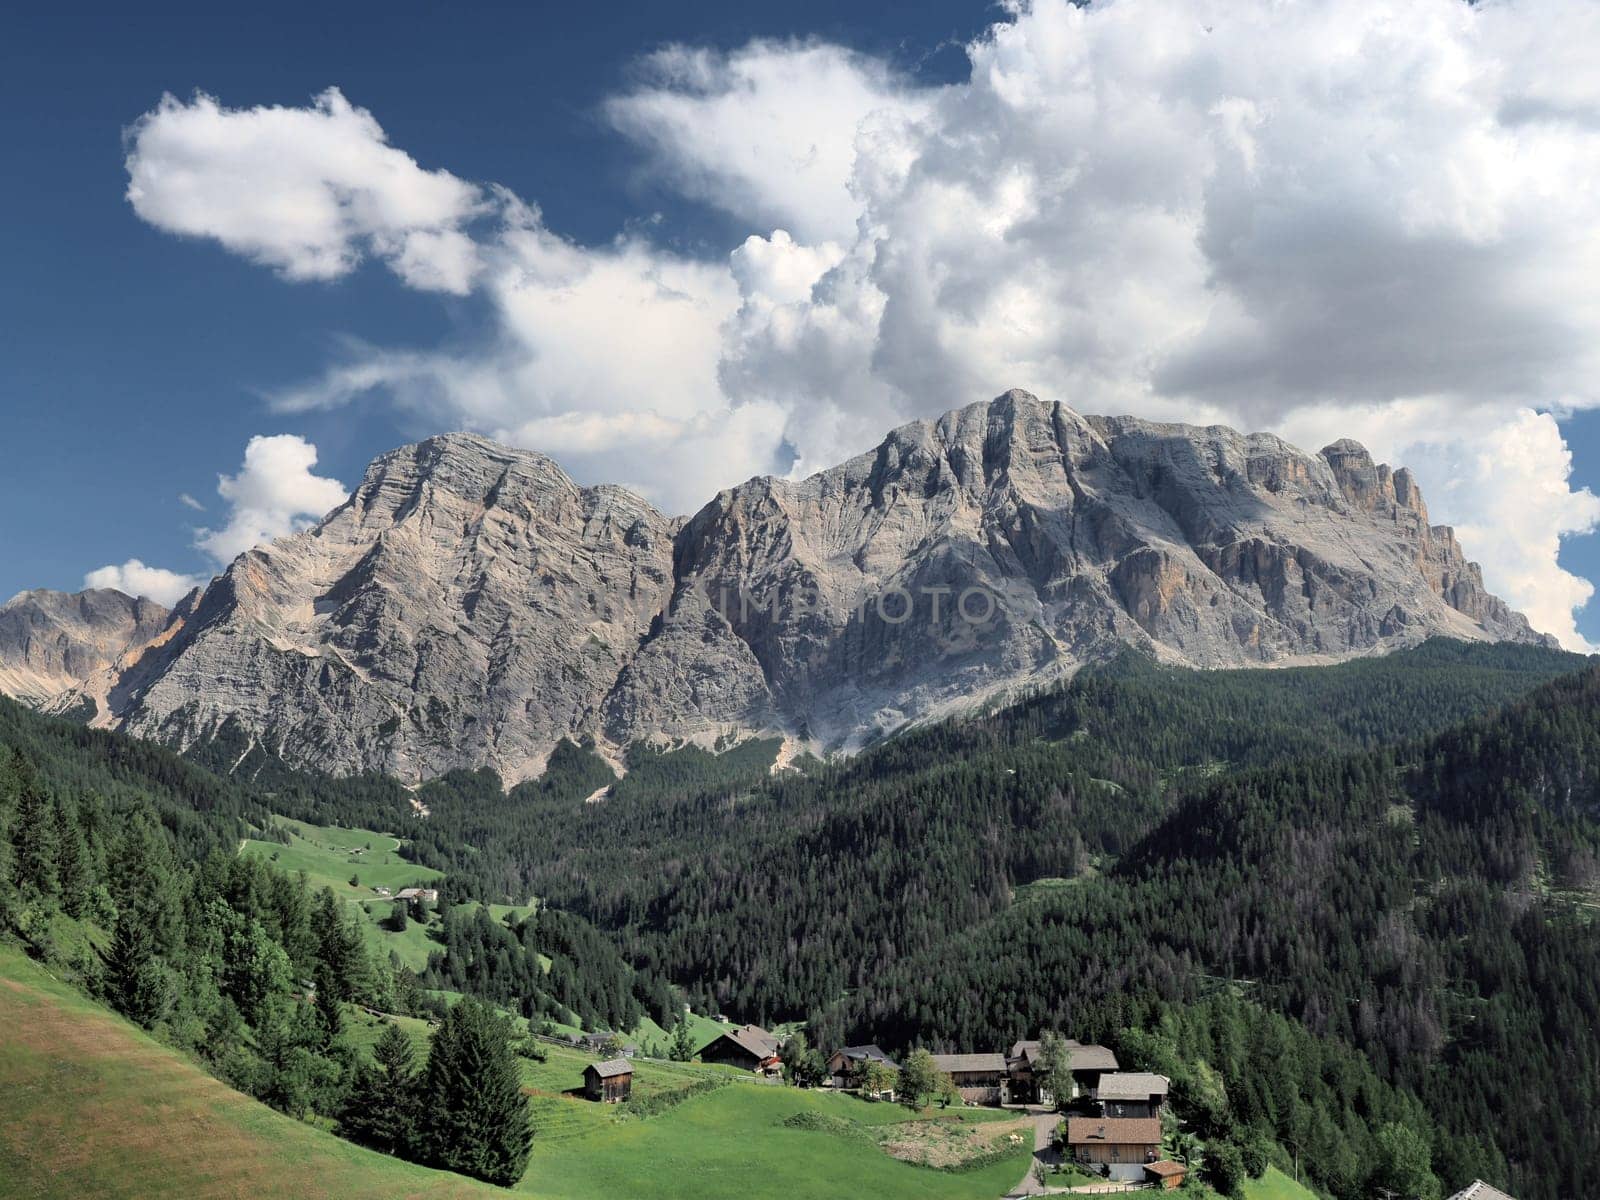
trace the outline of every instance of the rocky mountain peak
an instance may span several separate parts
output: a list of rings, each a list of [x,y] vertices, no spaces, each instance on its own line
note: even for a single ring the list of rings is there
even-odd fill
[[[21,592],[0,608],[0,692],[34,704],[47,704],[158,635],[168,622],[169,610],[152,600],[128,596],[114,589],[90,589],[76,593],[39,589]]]
[[[722,492],[687,521],[667,516],[622,487],[579,487],[551,458],[468,434],[445,434],[379,456],[349,500],[313,528],[243,555],[136,656],[119,660],[88,689],[105,722],[184,746],[227,728],[288,761],[341,771],[383,770],[416,780],[456,767],[493,766],[511,781],[537,773],[561,737],[593,737],[605,749],[656,738],[714,743],[767,731],[826,748],[852,746],[889,729],[1053,679],[1134,643],[1169,661],[1204,667],[1335,661],[1445,636],[1538,641],[1524,620],[1491,595],[1447,528],[1432,527],[1411,474],[1379,465],[1353,441],[1308,454],[1271,435],[1095,415],[1015,391],[889,432],[875,449],[804,479],[757,478]]]

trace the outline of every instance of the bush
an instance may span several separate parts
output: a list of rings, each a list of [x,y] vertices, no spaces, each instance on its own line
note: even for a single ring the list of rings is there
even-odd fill
[[[627,1116],[645,1118],[657,1115],[691,1098],[731,1085],[732,1079],[715,1078],[698,1081],[686,1087],[641,1098],[629,1098],[624,1111]]]
[[[1244,1157],[1238,1145],[1226,1140],[1210,1143],[1205,1153],[1201,1173],[1205,1181],[1225,1196],[1236,1197],[1242,1195],[1242,1186],[1246,1176]]]
[[[784,1127],[830,1134],[836,1136],[857,1139],[865,1139],[870,1135],[856,1122],[840,1116],[807,1110],[796,1113],[778,1123]]]

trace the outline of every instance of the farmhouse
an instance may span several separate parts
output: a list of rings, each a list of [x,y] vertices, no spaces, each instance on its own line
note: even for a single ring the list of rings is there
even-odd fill
[[[1020,1040],[1013,1044],[1010,1053],[1006,1056],[1010,1099],[1016,1103],[1050,1103],[1056,1099],[1070,1099],[1080,1095],[1091,1095],[1099,1083],[1102,1072],[1114,1071],[1119,1067],[1114,1053],[1104,1046],[1083,1044],[1073,1039],[1065,1039],[1064,1043],[1068,1053],[1068,1068],[1074,1081],[1074,1096],[1054,1098],[1043,1089],[1036,1076],[1042,1044],[1040,1040]]]
[[[1169,1080],[1162,1075],[1137,1072],[1112,1072],[1101,1075],[1093,1097],[1101,1104],[1101,1114],[1106,1117],[1121,1118],[1160,1117],[1165,1106],[1169,1088]]]
[[[630,1097],[634,1069],[632,1064],[624,1059],[619,1058],[587,1065],[584,1070],[584,1094],[589,1099],[606,1103],[614,1103],[626,1100]]]
[[[402,889],[394,895],[397,900],[419,900],[426,903],[437,903],[439,893],[436,888],[411,887]]]
[[[932,1055],[932,1059],[937,1070],[949,1075],[964,1101],[977,1104],[1005,1104],[1008,1096],[1008,1070],[1006,1057],[998,1053]]]
[[[1068,1039],[1069,1067],[1077,1095],[1092,1095],[1099,1085],[1102,1073],[1117,1071],[1119,1065],[1115,1055],[1109,1048],[1095,1044],[1082,1044]]]
[[[595,1031],[581,1035],[577,1043],[593,1052],[601,1051],[614,1042],[620,1043],[620,1053],[623,1058],[633,1059],[639,1051],[636,1043],[623,1041],[620,1035],[609,1031]]]
[[[861,1064],[868,1061],[877,1061],[898,1072],[899,1066],[876,1045],[847,1046],[836,1051],[828,1060],[827,1069],[831,1086],[841,1088],[853,1086],[854,1077]]]
[[[1145,1179],[1145,1166],[1160,1159],[1161,1121],[1155,1118],[1069,1117],[1067,1123],[1067,1144],[1069,1156],[1078,1163],[1106,1167],[1111,1180],[1138,1181]]]
[[[774,1035],[760,1027],[748,1024],[722,1034],[700,1050],[699,1057],[703,1062],[727,1065],[768,1077],[781,1078],[782,1066],[779,1056],[779,1041]]]

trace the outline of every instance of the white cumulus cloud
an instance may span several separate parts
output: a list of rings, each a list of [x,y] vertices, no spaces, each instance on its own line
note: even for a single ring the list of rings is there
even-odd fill
[[[246,445],[243,465],[237,474],[219,476],[218,493],[230,506],[229,522],[220,529],[201,529],[196,532],[196,545],[222,564],[254,547],[303,528],[344,502],[349,492],[339,481],[312,473],[318,457],[316,447],[297,435],[253,436]]]
[[[84,588],[114,589],[128,595],[147,598],[170,607],[195,587],[203,585],[207,580],[203,576],[182,574],[161,568],[148,566],[135,557],[119,565],[107,565],[88,572],[84,577]]]
[[[171,233],[215,239],[231,250],[281,271],[288,279],[333,279],[348,273],[367,253],[381,258],[412,287],[461,294],[468,290],[477,268],[476,244],[461,230],[481,209],[481,189],[441,170],[425,171],[407,153],[390,146],[373,115],[349,103],[337,88],[329,88],[307,108],[268,106],[231,110],[203,93],[185,103],[168,94],[127,131],[128,200],[142,219]]]
[[[858,134],[885,111],[908,117],[927,109],[932,94],[909,85],[883,62],[828,43],[756,41],[731,53],[680,46],[665,47],[642,61],[638,86],[608,102],[605,112],[615,127],[650,151],[653,168],[685,193],[760,227],[785,226],[807,239],[853,236],[861,207],[851,192]]]
[[[383,257],[411,286],[485,295],[495,323],[473,342],[441,347],[352,347],[345,361],[277,398],[285,410],[331,405],[372,390],[433,418],[554,451],[582,478],[622,480],[679,509],[752,472],[815,469],[868,446],[888,425],[1021,386],[1082,409],[1279,430],[1310,449],[1346,434],[1419,474],[1435,520],[1455,522],[1492,588],[1574,646],[1573,614],[1591,588],[1558,565],[1560,540],[1595,526],[1595,498],[1575,489],[1556,418],[1600,401],[1600,72],[1600,7],[1587,0],[1326,0],[1315,5],[1256,0],[1032,0],[970,44],[968,82],[922,88],[884,62],[826,42],[758,42],[727,52],[669,47],[645,60],[635,83],[604,107],[612,126],[636,142],[653,177],[747,226],[726,256],[690,257],[637,230],[601,247],[568,242],[520,198],[422,169],[386,141],[374,118],[330,91],[308,109],[222,110],[214,100],[166,101],[135,128],[129,160],[140,213],[166,229],[209,236],[298,278],[340,274],[365,252]],[[348,195],[369,173],[341,174],[346,160],[377,166],[378,190],[434,197],[396,218],[386,205]],[[283,188],[271,179],[281,130],[316,129],[339,150],[294,148]],[[205,195],[216,184],[227,216],[149,197]],[[164,191],[144,166],[169,162],[192,182]],[[250,203],[231,208],[233,174],[252,183]],[[184,152],[155,153],[168,131]]]

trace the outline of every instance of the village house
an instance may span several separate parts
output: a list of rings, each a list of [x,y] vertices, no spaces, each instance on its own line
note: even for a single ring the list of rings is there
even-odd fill
[[[1101,1075],[1093,1096],[1101,1105],[1101,1116],[1116,1118],[1160,1117],[1165,1107],[1169,1088],[1169,1080],[1162,1075],[1137,1072],[1113,1072]]]
[[[419,900],[425,903],[437,903],[439,894],[436,888],[411,887],[402,889],[394,895],[396,900]]]
[[[618,1058],[587,1065],[584,1070],[584,1094],[588,1099],[606,1103],[616,1103],[630,1099],[634,1067],[627,1059]]]
[[[1098,1087],[1103,1073],[1116,1071],[1120,1068],[1115,1055],[1109,1048],[1095,1044],[1083,1044],[1069,1039],[1067,1043],[1069,1054],[1068,1067],[1074,1082],[1075,1096],[1092,1096]]]
[[[962,1098],[967,1103],[997,1105],[1007,1103],[1009,1074],[1006,1056],[998,1053],[972,1053],[968,1054],[937,1054],[932,1057],[936,1069],[949,1075]]]
[[[855,1076],[861,1064],[868,1061],[875,1061],[883,1064],[892,1070],[899,1071],[899,1066],[876,1045],[842,1047],[828,1058],[827,1069],[830,1085],[835,1088],[847,1088],[854,1085]]]
[[[592,1052],[600,1052],[615,1041],[620,1044],[620,1053],[623,1058],[630,1059],[634,1058],[638,1052],[638,1046],[632,1042],[624,1041],[619,1034],[609,1031],[594,1031],[580,1036],[576,1043]]]
[[[771,1078],[782,1078],[782,1065],[779,1055],[780,1044],[776,1036],[758,1026],[748,1024],[722,1034],[701,1049],[698,1056],[702,1062],[727,1065]]]
[[[1052,1097],[1037,1078],[1038,1065],[1042,1044],[1040,1040],[1020,1040],[1013,1044],[1010,1053],[1006,1055],[1010,1102],[1051,1104],[1059,1100],[1070,1100],[1082,1095],[1092,1095],[1104,1071],[1116,1071],[1118,1063],[1114,1053],[1104,1046],[1081,1043],[1073,1039],[1064,1039],[1068,1055],[1068,1067],[1074,1082],[1074,1091],[1071,1097]]]
[[[1007,1057],[1008,1091],[1011,1102],[1026,1104],[1036,1103],[1052,1104],[1053,1098],[1036,1075],[1041,1045],[1040,1040],[1018,1040],[1012,1047]]]
[[[1156,1118],[1069,1117],[1067,1123],[1067,1150],[1069,1158],[1080,1164],[1104,1169],[1109,1178],[1119,1181],[1142,1181],[1145,1177],[1145,1166],[1160,1160],[1161,1122]]]

